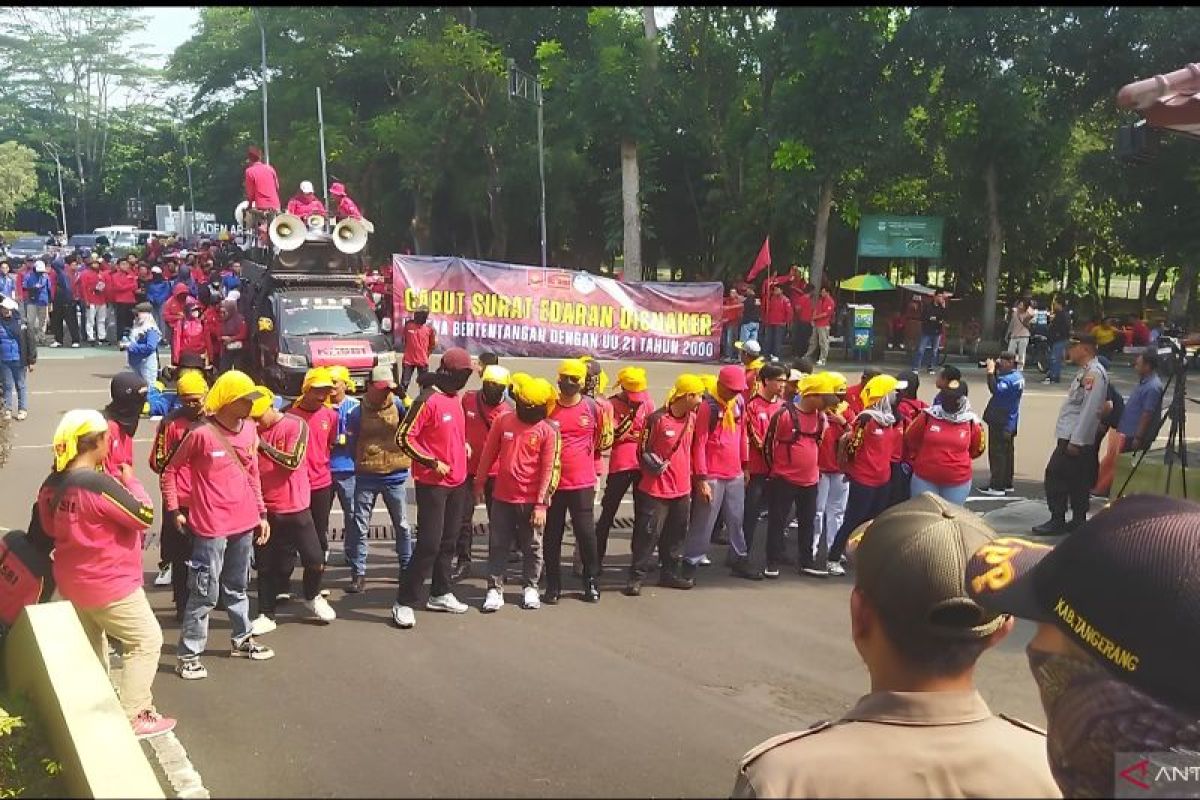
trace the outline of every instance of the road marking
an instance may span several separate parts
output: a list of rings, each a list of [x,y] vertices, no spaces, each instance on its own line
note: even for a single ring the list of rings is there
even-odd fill
[[[387,516],[387,511],[386,507],[376,507],[373,511],[373,515],[378,514]],[[627,497],[620,501],[619,506],[633,505],[634,499]],[[332,515],[343,516],[343,511],[339,508],[333,508],[330,513]],[[485,509],[486,507],[482,504],[478,504],[473,507],[476,509]],[[601,508],[600,501],[595,501],[594,508]],[[415,505],[415,499],[410,505]]]
[[[52,443],[48,443],[44,444],[14,445],[10,448],[13,450],[32,449],[44,449],[53,447]],[[132,442],[139,443],[153,442],[153,438],[135,438]]]
[[[72,394],[108,394],[110,389],[65,389],[63,390],[32,390],[27,393],[31,395],[56,395],[69,393]]]

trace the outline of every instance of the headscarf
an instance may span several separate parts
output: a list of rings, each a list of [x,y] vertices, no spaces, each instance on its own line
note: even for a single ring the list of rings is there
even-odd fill
[[[274,395],[267,387],[259,385],[255,387],[259,394],[258,398],[253,401],[250,416],[253,420],[258,420],[273,406],[275,399]]]
[[[339,381],[345,383],[347,388],[347,392],[353,394],[356,390],[356,385],[347,367],[340,365],[335,365],[328,368],[331,378],[335,381]]]
[[[54,433],[52,448],[54,456],[54,472],[61,472],[78,454],[78,445],[79,439],[90,434],[108,431],[108,423],[100,412],[88,409],[70,410],[62,417]]]
[[[139,374],[132,372],[121,372],[114,376],[110,384],[111,401],[104,409],[105,416],[118,424],[121,430],[130,437],[135,435],[148,391],[147,383]]]
[[[638,367],[624,367],[617,374],[617,382],[625,392],[644,392],[647,388],[647,379],[645,369]]]
[[[979,422],[977,415],[973,412],[969,400],[966,396],[962,396],[959,408],[953,413],[947,412],[942,405],[935,405],[924,409],[925,413],[934,418],[951,423]]]
[[[327,386],[333,386],[334,378],[330,369],[326,367],[313,367],[308,370],[305,375],[302,383],[301,394],[305,394],[316,385]]]
[[[181,372],[177,381],[176,390],[178,395],[204,395],[208,390],[208,385],[201,371],[193,369],[186,369]]]
[[[894,425],[896,420],[891,403],[891,395],[895,390],[898,383],[896,378],[886,375],[879,375],[870,379],[864,387],[861,396],[864,408],[860,415],[868,416],[884,427],[890,427]]]
[[[670,405],[676,398],[689,394],[702,394],[705,390],[704,384],[702,380],[699,376],[692,374],[686,373],[678,376],[672,389],[668,395],[666,400],[665,405]]]
[[[703,384],[705,393],[713,397],[716,397],[716,393],[718,381],[716,376],[710,373],[706,373],[698,376],[701,380]]]
[[[714,383],[714,387],[710,394],[722,411],[721,424],[724,429],[728,431],[734,431],[737,425],[736,410],[738,406],[738,399],[742,395],[736,394],[728,401],[723,400],[717,392]]]
[[[230,370],[217,378],[205,399],[205,412],[210,415],[216,413],[231,403],[245,397],[251,396],[256,399],[258,390],[253,380],[246,373],[236,370]]]

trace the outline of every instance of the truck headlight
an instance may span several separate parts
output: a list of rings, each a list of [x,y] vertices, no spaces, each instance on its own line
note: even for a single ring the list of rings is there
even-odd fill
[[[396,354],[394,351],[378,352],[376,363],[380,366],[394,366],[396,362]]]
[[[307,368],[308,365],[306,356],[295,354],[279,353],[277,356],[277,363],[281,366],[287,368],[298,368],[300,369]]]

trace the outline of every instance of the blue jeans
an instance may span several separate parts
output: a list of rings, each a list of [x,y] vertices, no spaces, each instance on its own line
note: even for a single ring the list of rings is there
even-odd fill
[[[1050,362],[1047,377],[1053,382],[1060,382],[1062,367],[1065,360],[1066,351],[1068,342],[1065,340],[1054,342],[1051,347]]]
[[[940,334],[930,335],[922,334],[918,346],[912,368],[915,372],[920,369],[924,360],[925,351],[932,349],[932,355],[929,362],[929,367],[932,369],[936,364],[939,350],[938,346],[940,339]]]
[[[27,403],[26,368],[19,362],[0,362],[0,384],[2,384],[4,406],[10,411],[21,410],[27,410]],[[14,410],[12,399],[15,390],[18,405]]]
[[[344,473],[332,472],[334,489],[344,516],[344,526],[348,529],[353,518],[354,509],[355,473]]]
[[[377,497],[382,494],[392,522],[395,534],[395,549],[402,569],[407,566],[412,557],[413,547],[412,534],[408,519],[404,484],[390,485],[369,484],[365,486],[363,478],[359,477],[356,482],[353,498],[354,515],[348,519],[345,537],[345,554],[353,575],[365,575],[367,556],[367,533]]]
[[[786,325],[772,325],[765,326],[765,331],[763,339],[761,343],[765,354],[778,356],[781,352],[784,342]]]
[[[195,660],[202,655],[207,645],[209,617],[220,596],[230,621],[233,647],[237,647],[250,636],[249,601],[246,591],[248,583],[253,531],[226,537],[193,536],[191,556],[187,559],[188,573],[188,595],[176,654],[180,660]]]
[[[158,377],[159,368],[157,354],[151,354],[135,366],[131,364],[131,370],[138,373],[146,382],[148,386],[153,386]]]
[[[948,484],[934,484],[914,474],[911,479],[911,496],[916,497],[925,492],[929,492],[959,506],[963,506],[971,490],[971,480],[956,485]]]
[[[740,341],[744,342],[753,340],[757,340],[760,324],[757,322],[748,322],[742,324],[740,328]]]
[[[736,357],[736,353],[734,347],[734,343],[737,338],[738,328],[735,324],[726,324],[723,331],[722,354],[723,358],[732,359]]]

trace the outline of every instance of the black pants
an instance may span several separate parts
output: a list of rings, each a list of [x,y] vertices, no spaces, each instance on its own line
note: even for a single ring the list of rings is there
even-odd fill
[[[467,563],[472,562],[472,551],[474,527],[473,522],[474,504],[473,498],[465,505],[463,515],[462,524],[456,544],[456,557],[458,562]],[[485,505],[491,526],[491,513],[492,493],[494,489],[495,478],[488,478],[484,486],[485,498]]]
[[[160,537],[160,556],[159,567],[162,568],[169,564],[172,570],[172,591],[173,601],[177,614],[181,614],[186,606],[188,595],[187,581],[188,575],[187,562],[191,555],[191,535],[186,529],[181,531],[176,523],[175,514],[164,513]],[[181,507],[178,513],[188,516],[188,510]],[[161,508],[166,509],[165,498]]]
[[[1060,439],[1045,469],[1044,488],[1052,518],[1060,522],[1065,521],[1068,503],[1073,513],[1073,520],[1080,523],[1085,521],[1090,504],[1089,491],[1096,481],[1098,469],[1097,450],[1094,446],[1081,447],[1079,455],[1073,456],[1067,453],[1068,440]]]
[[[303,570],[303,591],[305,600],[314,600],[319,593],[324,569],[324,558],[310,509],[284,514],[268,513],[268,519],[271,529],[271,536],[266,545],[254,544],[258,589],[259,612],[271,618],[275,617],[276,595],[285,591],[295,566],[298,554]]]
[[[631,580],[641,581],[654,565],[654,552],[658,550],[660,569],[676,572],[679,566],[681,548],[688,528],[690,512],[690,494],[679,498],[667,500],[656,498],[634,489],[635,519],[631,545],[632,557],[629,575]]]
[[[432,572],[431,596],[439,596],[450,592],[450,565],[461,523],[464,505],[470,503],[470,483],[466,481],[456,487],[436,486],[416,483],[417,516],[417,540],[413,555],[407,567],[402,570],[397,595],[397,603],[410,607],[415,605],[418,592]]]
[[[133,308],[135,304],[129,303],[114,303],[116,319],[117,334],[118,340],[123,337],[127,336],[133,324],[134,316]]]
[[[912,467],[901,462],[891,462],[891,478],[889,484],[889,496],[886,507],[890,507],[910,499],[911,493]]]
[[[799,527],[798,544],[800,566],[811,566],[815,525],[817,485],[800,487],[782,478],[770,478],[767,483],[768,517],[766,556],[768,565],[775,566],[783,563],[785,554],[784,532],[794,510]],[[817,565],[824,565],[827,554],[822,535]]]
[[[609,473],[601,501],[601,513],[596,525],[596,536],[598,559],[598,565],[602,564],[606,554],[610,530],[622,500],[630,488],[634,487],[640,479],[641,473],[639,469],[634,469]]]
[[[990,489],[1001,490],[1013,488],[1014,470],[1014,434],[1006,432],[1004,425],[988,425],[988,456],[990,472]]]
[[[886,509],[891,490],[890,482],[877,487],[867,486],[851,479],[844,521],[836,536],[829,553],[829,561],[838,561],[844,554],[849,537],[862,523],[872,519]]]
[[[76,299],[67,313],[69,318],[74,319],[76,328],[80,330],[82,337],[76,341],[87,341],[86,333],[86,318],[87,308],[86,303],[82,300]],[[166,335],[164,330],[164,336]]]
[[[310,509],[320,548],[323,552],[328,551],[328,531],[330,515],[334,496],[334,488],[332,484],[326,487],[311,491]],[[349,524],[349,520],[345,520],[344,526]]]
[[[51,334],[56,342],[60,345],[64,344],[64,322],[70,334],[72,343],[81,343],[81,339],[79,321],[73,301],[72,303],[56,303],[52,306],[49,324]]]
[[[227,350],[223,349],[219,355],[218,360],[218,371],[222,374],[228,371],[236,369],[242,369],[242,358],[243,350],[239,349],[233,350]]]
[[[752,544],[759,520],[759,516],[764,502],[768,478],[764,475],[752,475],[746,487],[744,504],[743,527],[743,532],[746,544],[747,554],[751,553]]]
[[[548,511],[543,548],[545,565],[544,570],[548,587],[561,586],[561,547],[565,533],[566,519],[569,512],[576,545],[580,552],[584,579],[595,577],[599,574],[594,513],[595,487],[559,491],[554,492]]]
[[[536,589],[541,572],[543,539],[542,532],[533,530],[531,520],[534,504],[514,504],[501,501],[489,504],[490,521],[488,571],[488,589],[503,589],[508,553],[515,547],[523,554],[522,587]]]
[[[402,368],[401,378],[399,386],[399,391],[407,396],[410,382],[414,374],[419,378],[428,372],[428,365],[413,365],[405,364]]]
[[[795,322],[794,329],[793,355],[798,358],[804,356],[808,349],[812,337],[813,327],[810,322]]]

